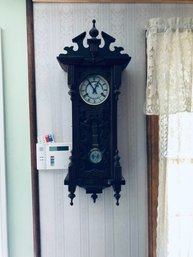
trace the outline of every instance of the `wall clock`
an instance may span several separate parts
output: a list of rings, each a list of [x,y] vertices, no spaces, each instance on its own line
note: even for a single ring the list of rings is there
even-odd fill
[[[70,204],[73,205],[73,200],[75,196],[75,191],[77,186],[84,188],[89,195],[90,193],[94,203],[99,195],[106,188],[112,186],[114,190],[114,195],[116,199],[116,204],[119,205],[121,186],[126,183],[122,175],[122,171],[119,154],[117,147],[117,104],[121,80],[121,76],[122,72],[126,67],[130,61],[131,57],[127,54],[122,54],[123,47],[116,47],[112,52],[109,45],[116,40],[105,32],[100,32],[104,41],[104,46],[100,48],[101,40],[98,36],[99,32],[95,26],[96,21],[93,19],[93,26],[89,32],[90,38],[87,39],[88,48],[84,46],[83,41],[86,36],[86,31],[71,40],[78,45],[78,50],[74,51],[73,46],[65,47],[66,53],[61,53],[57,58],[63,70],[68,73],[68,79],[69,93],[71,97],[72,105],[72,152],[67,176],[64,181],[64,185],[68,185],[69,195],[71,200]]]

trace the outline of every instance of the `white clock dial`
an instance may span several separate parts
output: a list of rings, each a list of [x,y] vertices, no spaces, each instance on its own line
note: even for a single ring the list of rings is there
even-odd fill
[[[104,102],[107,98],[109,94],[109,85],[108,83],[102,76],[93,74],[88,76],[87,77],[80,85],[79,90],[81,98],[88,104],[93,105],[98,105]]]
[[[93,148],[90,152],[89,157],[91,162],[95,164],[100,163],[102,159],[102,154],[98,148]]]

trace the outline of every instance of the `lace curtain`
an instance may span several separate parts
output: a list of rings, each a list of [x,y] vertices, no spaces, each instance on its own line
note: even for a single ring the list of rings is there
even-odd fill
[[[171,18],[166,20],[157,18],[150,20],[147,29],[147,84],[145,110],[146,114],[150,115],[153,114],[160,115],[159,120],[160,124],[159,133],[159,140],[160,144],[159,149],[160,154],[159,163],[159,178],[158,201],[157,234],[157,257],[193,257],[193,111],[193,95],[192,91],[193,83],[193,18]]]
[[[151,19],[147,27],[147,82],[146,99],[145,110],[146,114],[163,114],[174,113],[184,111],[193,111],[193,94],[192,90],[193,84],[193,18],[171,18],[166,20],[159,18],[157,19]]]

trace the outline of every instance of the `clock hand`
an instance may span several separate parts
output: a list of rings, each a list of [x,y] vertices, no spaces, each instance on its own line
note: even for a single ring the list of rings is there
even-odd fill
[[[96,90],[99,85],[100,80],[99,79],[95,85],[95,91],[97,94],[97,91]]]
[[[88,78],[88,82],[91,86],[93,90],[94,88],[94,87]]]
[[[96,89],[89,80],[88,78],[88,81],[93,90],[93,94],[97,94]]]

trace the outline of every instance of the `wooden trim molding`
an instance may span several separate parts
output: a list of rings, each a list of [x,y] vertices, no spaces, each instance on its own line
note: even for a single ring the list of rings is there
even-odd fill
[[[32,187],[33,221],[34,246],[34,257],[41,257],[40,236],[40,225],[39,202],[39,188],[38,173],[36,167],[36,141],[37,137],[36,114],[36,102],[35,79],[35,71],[34,48],[34,41],[33,18],[33,5],[32,0],[26,0],[27,32],[28,55],[28,73],[29,95],[29,99],[30,121],[30,132],[31,154],[31,171]]]
[[[129,3],[133,4],[142,3],[159,3],[164,4],[171,3],[175,4],[179,3],[184,4],[193,4],[193,0],[31,0],[35,3]]]
[[[158,200],[157,202],[158,194],[158,186],[159,164],[159,116],[147,116],[147,144],[148,176],[148,230],[149,236],[148,240],[149,246],[149,257],[156,257],[156,237],[157,217],[157,210]]]

